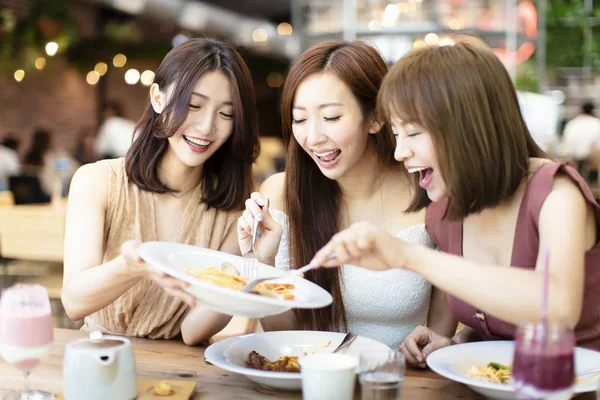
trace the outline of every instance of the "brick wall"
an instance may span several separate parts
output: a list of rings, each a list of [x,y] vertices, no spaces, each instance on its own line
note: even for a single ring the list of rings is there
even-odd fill
[[[11,74],[0,76],[0,138],[10,131],[21,139],[21,153],[26,152],[33,129],[38,126],[53,130],[55,143],[62,148],[68,150],[72,149],[79,131],[83,127],[96,126],[100,86],[89,85],[85,79],[86,71],[79,71],[62,57],[58,56],[54,58],[46,57],[48,61],[43,70],[28,71],[22,82],[17,82]],[[119,100],[124,106],[125,116],[137,120],[141,114],[146,98],[148,89],[140,84],[133,86],[127,85],[124,80],[124,74],[127,68],[155,69],[159,62],[137,61],[129,61],[125,67],[118,69],[111,66],[109,60],[103,60],[110,64],[109,71],[104,78],[106,98]],[[83,37],[95,34],[95,21],[97,9],[94,5],[82,2],[71,1],[69,7],[76,22],[78,34]],[[0,0],[0,7],[8,7],[14,10],[16,15],[21,16],[25,13],[28,1],[14,0]]]
[[[63,149],[70,150],[74,147],[79,130],[85,127],[96,127],[98,122],[98,111],[100,99],[117,100],[123,105],[124,116],[137,121],[141,115],[148,98],[148,88],[139,84],[131,86],[124,82],[124,73],[130,68],[136,68],[141,72],[147,69],[155,71],[161,60],[129,59],[124,68],[116,68],[112,66],[112,60],[97,60],[107,62],[109,70],[97,86],[88,85],[85,79],[86,71],[78,70],[61,56],[47,58],[48,62],[43,70],[29,70],[22,82],[16,82],[12,74],[0,75],[0,138],[10,132],[21,138],[21,153],[26,152],[33,129],[38,126],[53,130],[55,143]],[[268,136],[280,136],[278,120],[279,89],[269,88],[266,84],[266,75],[272,68],[267,59],[263,59],[252,68],[258,97],[261,134]],[[89,37],[97,34],[96,21],[99,10],[96,4],[79,0],[66,0],[75,20],[79,37]],[[153,21],[141,17],[138,22],[145,33],[153,27],[154,39],[160,37],[170,39],[177,31],[175,26],[167,21]],[[7,7],[13,10],[18,17],[26,15],[30,0],[0,0],[0,8]],[[280,60],[274,70],[283,71]]]

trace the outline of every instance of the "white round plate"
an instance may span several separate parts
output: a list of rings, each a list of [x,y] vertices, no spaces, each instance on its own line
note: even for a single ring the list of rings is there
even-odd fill
[[[243,258],[219,251],[184,244],[164,242],[147,242],[140,245],[138,249],[141,258],[156,269],[191,284],[185,289],[201,301],[217,311],[229,315],[237,315],[254,318],[261,318],[266,316],[279,314],[294,308],[322,308],[332,303],[332,297],[327,291],[315,284],[297,276],[286,276],[271,282],[291,283],[295,285],[294,294],[296,299],[288,300],[242,292],[237,290],[221,287],[193,277],[186,272],[189,267],[198,270],[213,266],[219,268],[223,262],[229,262],[241,272],[244,262]],[[278,276],[286,274],[273,267],[259,263],[257,276]]]
[[[468,377],[466,372],[472,364],[481,365],[494,362],[502,364],[511,364],[514,350],[514,341],[488,341],[486,342],[476,342],[450,346],[432,352],[427,358],[427,365],[435,372],[449,379],[465,384],[475,391],[491,399],[516,399],[513,388],[511,384],[500,384],[482,381]],[[577,347],[575,351],[575,373],[588,371],[600,367],[600,353],[591,350]],[[594,382],[582,385],[577,385],[573,388],[575,393],[583,393],[597,390],[598,381]]]
[[[216,342],[207,348],[205,352],[205,359],[214,365],[228,371],[244,375],[251,380],[266,386],[286,390],[301,390],[301,373],[295,373],[264,371],[254,369],[244,366],[249,354],[253,350],[273,361],[283,356],[300,356],[304,353],[310,354],[314,353],[331,352],[340,344],[344,337],[345,333],[311,331],[276,331],[272,332],[259,333],[230,338]],[[362,351],[388,349],[387,345],[359,335],[350,346],[339,352],[357,357]]]

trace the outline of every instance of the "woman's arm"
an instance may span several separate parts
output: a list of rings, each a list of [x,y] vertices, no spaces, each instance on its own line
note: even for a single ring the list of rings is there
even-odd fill
[[[558,176],[554,182],[553,189],[545,201],[540,212],[538,227],[539,231],[539,249],[535,271],[479,264],[460,257],[442,254],[431,251],[408,251],[407,256],[407,267],[421,274],[433,284],[470,304],[476,304],[479,309],[505,321],[515,324],[539,320],[542,298],[543,273],[546,249],[549,249],[549,318],[554,321],[566,322],[575,326],[581,315],[584,284],[584,252],[595,243],[595,219],[591,206],[587,204],[580,191],[570,179]]]
[[[439,334],[447,337],[451,337],[455,334],[458,323],[450,310],[446,293],[434,286],[432,289],[432,293],[429,311],[427,321],[427,327]]]
[[[333,267],[342,263],[351,263],[373,269],[404,268],[417,272],[440,289],[470,304],[474,304],[483,311],[513,324],[539,320],[542,298],[543,269],[546,249],[550,249],[549,268],[549,318],[553,321],[567,322],[575,325],[580,318],[584,285],[584,253],[596,242],[596,223],[592,208],[586,202],[580,191],[570,179],[558,176],[554,182],[553,189],[542,206],[538,226],[540,243],[535,271],[476,263],[457,256],[442,253],[414,244],[406,243],[367,224],[359,224],[334,236],[331,242],[316,254],[314,262],[320,265]],[[327,255],[333,251],[337,252],[337,260],[326,261]]]
[[[272,331],[297,330],[300,329],[294,312],[295,311],[291,310],[284,313],[276,315],[270,316],[265,317],[260,320],[262,328],[265,332]]]
[[[104,225],[108,199],[107,172],[101,164],[89,164],[80,168],[74,176],[72,181],[68,203],[65,231],[64,260],[64,272],[62,296],[63,305],[68,316],[73,320],[79,320],[109,305],[145,276],[146,272],[143,263],[129,262],[121,255],[112,260],[102,264],[104,245]]]
[[[462,329],[452,337],[452,341],[457,344],[459,344],[477,341],[481,341],[481,337],[480,333],[467,326]]]

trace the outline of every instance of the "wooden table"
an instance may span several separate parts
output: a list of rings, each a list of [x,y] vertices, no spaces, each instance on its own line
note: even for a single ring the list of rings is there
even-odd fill
[[[204,362],[204,347],[189,347],[180,342],[160,340],[132,339],[135,356],[138,379],[153,379],[182,380],[193,379],[197,382],[194,400],[220,399],[224,400],[239,399],[248,400],[271,399],[301,399],[301,393],[280,391],[263,387],[250,381],[246,377],[223,370]],[[402,388],[402,399],[435,400],[466,399],[483,399],[483,397],[473,392],[465,386],[448,380],[430,371],[408,370]],[[33,388],[49,391],[57,394],[62,392],[62,362],[66,344],[70,341],[87,336],[86,333],[73,330],[55,329],[55,340],[50,357],[34,370],[31,377]],[[23,381],[22,372],[0,360],[0,397],[12,390],[22,389]],[[594,399],[594,395],[590,394],[578,399]],[[356,400],[360,397],[357,389]]]

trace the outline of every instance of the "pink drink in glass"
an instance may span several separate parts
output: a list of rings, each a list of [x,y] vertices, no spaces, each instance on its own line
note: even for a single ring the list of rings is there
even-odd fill
[[[23,370],[30,370],[39,364],[49,353],[53,340],[52,321],[52,317],[50,312],[43,310],[27,310],[20,312],[16,310],[9,310],[2,313],[0,317],[0,353],[7,363],[14,365]]]
[[[39,399],[54,398],[51,394],[31,390],[29,384],[29,376],[32,370],[44,359],[49,355],[53,341],[53,327],[50,304],[47,293],[44,287],[35,285],[19,285],[3,290],[0,302],[0,355],[8,363],[22,370],[25,376],[25,387],[24,392],[7,397],[11,399]]]
[[[545,331],[540,324],[521,327],[517,332],[513,362],[512,379],[518,399],[525,400],[543,399],[548,400],[565,400],[570,399],[573,392],[574,378],[574,352],[575,342],[573,330],[555,325],[550,325]]]

